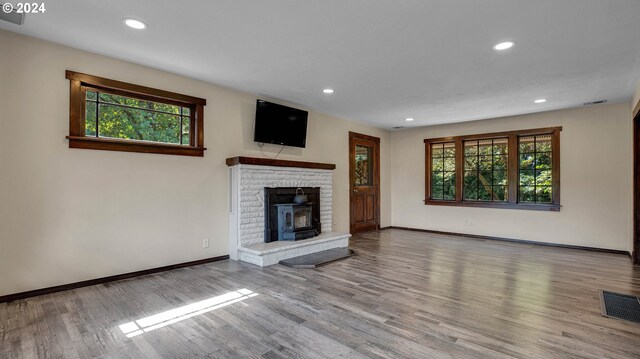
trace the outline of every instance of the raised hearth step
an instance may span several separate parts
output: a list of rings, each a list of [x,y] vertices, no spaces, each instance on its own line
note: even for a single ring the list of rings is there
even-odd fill
[[[350,257],[356,254],[353,250],[346,248],[337,248],[310,254],[279,261],[279,263],[286,266],[294,268],[300,268],[311,269],[332,262]]]
[[[282,260],[320,252],[337,248],[347,248],[349,244],[349,238],[351,235],[347,233],[331,232],[323,232],[319,235],[309,239],[294,241],[278,241],[267,243],[256,243],[246,247],[238,247],[239,259],[243,261],[264,267],[277,264]]]

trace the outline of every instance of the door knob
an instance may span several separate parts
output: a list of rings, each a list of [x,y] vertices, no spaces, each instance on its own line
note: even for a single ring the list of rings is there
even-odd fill
[[[354,188],[353,192],[356,193],[359,191],[355,189]]]

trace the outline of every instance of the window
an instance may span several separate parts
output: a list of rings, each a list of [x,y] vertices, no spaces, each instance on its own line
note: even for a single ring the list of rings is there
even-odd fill
[[[463,186],[464,200],[506,202],[508,199],[508,184],[507,175],[508,153],[508,139],[503,138],[501,139],[492,139],[468,141],[464,141],[464,181]]]
[[[451,200],[455,199],[455,143],[451,142],[432,145],[432,156],[431,187],[432,198],[438,200]]]
[[[552,151],[552,135],[542,135],[540,136],[527,136],[519,138],[519,185],[518,192],[520,201],[528,203],[552,203],[553,194]]]
[[[425,205],[442,205],[547,210],[560,211],[560,167],[559,142],[561,127],[547,128],[431,139],[425,139],[426,161],[426,192]]]
[[[68,137],[70,148],[78,148],[194,156],[204,156],[203,108],[206,104],[206,100],[198,98],[69,71],[65,76],[71,81],[70,108],[70,133]]]
[[[373,162],[369,159],[373,158],[373,148],[357,144],[356,143],[355,149],[356,153],[355,158],[354,181],[354,185],[359,186],[369,186],[373,184],[372,176],[373,174],[372,167]]]

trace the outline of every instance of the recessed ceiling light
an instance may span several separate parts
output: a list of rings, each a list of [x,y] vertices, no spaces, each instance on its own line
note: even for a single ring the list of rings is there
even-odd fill
[[[415,120],[413,119],[415,118],[406,118],[406,121],[410,122]]]
[[[537,104],[538,104],[546,102],[547,100],[543,98],[539,99],[537,99],[533,102]]]
[[[506,50],[513,47],[515,44],[515,42],[511,41],[505,41],[507,42],[502,42],[495,45],[493,47],[494,50],[501,51]]]
[[[127,18],[129,19],[125,19],[124,22],[128,27],[139,30],[145,29],[147,26],[146,24],[138,20]]]
[[[331,94],[334,93],[334,90],[329,88],[327,88],[323,90],[323,93],[327,94]]]

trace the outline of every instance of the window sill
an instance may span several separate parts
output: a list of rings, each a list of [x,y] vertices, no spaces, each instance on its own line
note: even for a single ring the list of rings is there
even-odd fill
[[[203,157],[206,148],[200,147],[149,142],[145,141],[130,140],[110,139],[79,136],[65,136],[69,141],[69,148],[75,148],[101,150],[160,154]]]
[[[548,211],[560,211],[561,206],[553,204],[521,204],[507,203],[475,202],[462,202],[430,200],[428,199],[424,201],[425,205],[453,206],[462,207],[490,208],[507,209],[531,210]]]

